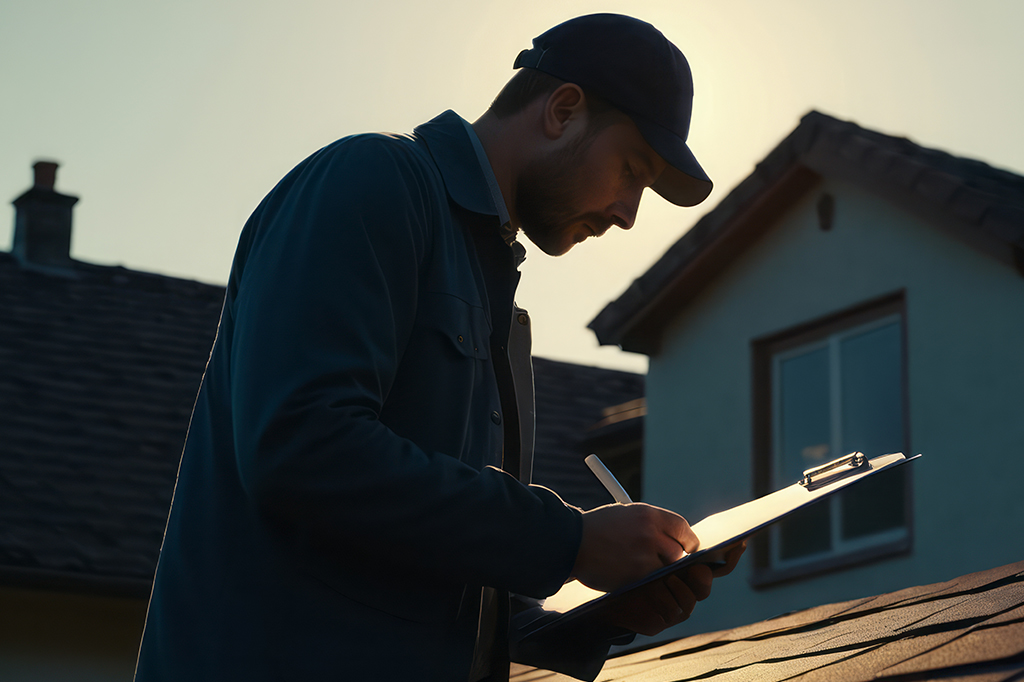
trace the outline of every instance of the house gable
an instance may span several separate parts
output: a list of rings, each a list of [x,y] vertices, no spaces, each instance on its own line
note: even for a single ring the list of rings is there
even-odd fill
[[[887,590],[1020,559],[1004,538],[1024,534],[1024,511],[1016,482],[1024,476],[1024,462],[1016,454],[1024,450],[1024,394],[1019,389],[1024,372],[1024,278],[1020,277],[1024,227],[1024,177],[812,113],[731,193],[590,324],[603,343],[616,343],[651,355],[647,386],[648,413],[645,424],[644,501],[679,511],[693,521],[766,492],[766,473],[780,479],[784,456],[775,452],[773,420],[780,419],[775,395],[754,390],[780,364],[764,364],[764,350],[780,340],[834,331],[813,342],[837,346],[835,320],[858,320],[884,313],[897,323],[902,433],[895,448],[926,455],[902,487],[903,535],[860,550],[835,544],[802,567],[783,564],[779,538],[759,541],[739,571],[747,576],[716,587],[717,608],[701,627],[721,627],[791,609]],[[829,397],[831,450],[841,449],[834,399]],[[970,538],[975,551],[950,551],[950,537]],[[837,355],[827,355],[834,373]]]
[[[1024,533],[1024,521],[1016,482],[1024,476],[1024,463],[1012,454],[1024,448],[1024,396],[1019,389],[1024,370],[1024,313],[1024,278],[917,215],[847,181],[823,180],[779,217],[760,239],[740,254],[664,324],[661,352],[652,356],[647,382],[648,413],[645,424],[644,501],[676,510],[692,521],[764,493],[755,484],[757,445],[755,432],[754,345],[764,339],[895,297],[905,304],[910,454],[926,454],[914,470],[911,494],[913,552],[857,570],[855,581],[845,572],[824,574],[799,582],[754,591],[744,580],[723,581],[715,596],[720,606],[703,625],[726,628],[745,615],[750,618],[937,579],[1020,558],[1002,539],[1011,527]],[[821,230],[817,203],[826,193],[835,199],[831,230]],[[949,552],[950,536],[973,538],[981,549],[975,552]],[[753,579],[753,555],[737,571]]]
[[[657,353],[666,320],[769,229],[781,213],[815,187],[822,178],[849,181],[909,211],[1003,263],[1024,273],[1024,177],[975,161],[920,147],[909,140],[887,136],[813,111],[802,119],[801,125],[775,148],[716,208],[709,212],[616,300],[612,302],[589,324],[603,344],[620,344],[624,349],[651,354]]]

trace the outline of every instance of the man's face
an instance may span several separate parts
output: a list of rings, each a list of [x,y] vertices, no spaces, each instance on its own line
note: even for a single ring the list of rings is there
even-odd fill
[[[543,158],[535,160],[525,168],[518,180],[516,200],[516,212],[524,232],[531,241],[549,255],[561,255],[590,236],[602,236],[613,224],[627,230],[632,226],[643,190],[655,182],[667,164],[651,149],[632,122],[625,118],[591,134],[585,132]]]

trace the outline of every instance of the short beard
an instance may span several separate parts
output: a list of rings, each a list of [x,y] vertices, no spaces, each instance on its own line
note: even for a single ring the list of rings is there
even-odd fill
[[[579,138],[561,150],[553,152],[546,158],[533,160],[520,175],[517,186],[516,211],[522,230],[532,242],[548,255],[560,255],[573,245],[564,243],[565,230],[584,217],[578,211],[577,200],[581,193],[577,178],[577,171],[585,154],[602,127],[590,128]]]
[[[530,240],[545,252],[554,255],[561,252],[557,239],[568,222],[572,220],[577,212],[574,205],[578,190],[574,177],[578,154],[575,149],[564,149],[544,159],[533,160],[523,171],[518,182],[516,202],[516,211],[523,231]]]

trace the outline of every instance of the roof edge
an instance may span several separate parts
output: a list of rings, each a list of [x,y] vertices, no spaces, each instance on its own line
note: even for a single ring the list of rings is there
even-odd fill
[[[676,311],[765,231],[796,200],[825,176],[851,180],[920,215],[971,245],[987,252],[1024,275],[1024,176],[979,162],[921,146],[908,139],[876,132],[813,110],[801,118],[800,124],[757,165],[755,169],[662,255],[649,270],[635,280],[620,297],[608,303],[588,325],[602,345],[617,345],[626,350],[653,355],[659,350],[662,333]]]
[[[662,308],[669,291],[683,276],[685,270],[713,245],[724,237],[734,219],[757,209],[760,195],[787,180],[787,174],[792,174],[800,155],[813,147],[821,121],[833,119],[816,111],[812,111],[801,118],[801,123],[756,166],[754,171],[733,188],[717,205],[703,216],[645,273],[635,280],[619,298],[609,303],[588,325],[602,345],[618,345],[626,350],[648,354],[657,352],[657,341],[637,338],[636,329],[645,326],[655,312]]]
[[[66,592],[98,596],[149,599],[153,580],[136,577],[116,576],[107,576],[46,569],[0,566],[0,586]]]

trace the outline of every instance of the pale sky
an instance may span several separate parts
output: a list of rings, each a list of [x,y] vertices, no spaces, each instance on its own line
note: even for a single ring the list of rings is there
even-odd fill
[[[320,147],[348,134],[369,131],[404,132],[450,107],[472,122],[511,75],[512,60],[537,34],[570,17],[603,10],[629,14],[653,23],[685,52],[694,74],[696,92],[689,144],[717,186],[708,201],[694,209],[680,209],[647,192],[634,229],[587,241],[560,259],[530,249],[517,301],[533,313],[536,355],[644,372],[647,358],[598,346],[586,324],[736,185],[812,109],[1008,169],[1024,173],[1024,39],[1024,0],[471,0],[344,2],[237,0],[0,0],[0,196],[10,201],[31,185],[31,164],[40,158],[59,161],[57,190],[78,196],[71,254],[78,259],[224,284],[241,225],[260,200],[291,167]],[[9,250],[13,209],[5,203],[0,221],[0,248]]]

